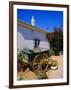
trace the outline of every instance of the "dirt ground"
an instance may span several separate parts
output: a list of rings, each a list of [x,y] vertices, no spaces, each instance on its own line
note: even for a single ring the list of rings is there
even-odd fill
[[[49,58],[52,58],[53,60],[57,60],[58,64],[58,69],[56,70],[50,70],[46,72],[46,74],[48,78],[48,79],[52,79],[55,78],[53,79],[58,78],[62,78],[63,76],[63,56],[53,56]],[[37,78],[36,74],[28,69],[24,72],[22,72],[18,73],[17,79],[18,78],[20,77],[18,76],[22,76],[22,79],[25,80],[33,80],[37,79]]]
[[[55,78],[53,79],[58,78],[62,78],[63,76],[63,56],[52,56],[51,58],[55,60],[57,60],[58,64],[58,69],[56,70],[50,70],[47,72],[46,73],[49,79]]]
[[[37,78],[36,74],[29,70],[24,71],[26,72],[22,72],[18,73],[18,79],[20,75],[21,77],[22,75],[22,79],[25,80],[36,80]]]

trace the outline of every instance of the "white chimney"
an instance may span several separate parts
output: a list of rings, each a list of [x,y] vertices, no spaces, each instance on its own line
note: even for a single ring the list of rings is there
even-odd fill
[[[35,21],[34,16],[32,16],[31,23],[32,26],[35,26]]]

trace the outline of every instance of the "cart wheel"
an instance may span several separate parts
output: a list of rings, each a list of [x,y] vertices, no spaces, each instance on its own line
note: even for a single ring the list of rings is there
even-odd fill
[[[48,55],[46,53],[42,53],[37,55],[36,55],[33,61],[33,65],[32,68],[33,66],[33,71],[37,73],[38,72],[43,71],[41,72],[46,72],[48,68]]]

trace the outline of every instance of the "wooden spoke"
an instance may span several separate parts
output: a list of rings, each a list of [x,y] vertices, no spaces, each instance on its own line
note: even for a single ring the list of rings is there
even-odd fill
[[[38,65],[35,65],[34,68],[35,71],[38,67]]]
[[[47,65],[48,64],[44,64],[42,65],[46,67]]]

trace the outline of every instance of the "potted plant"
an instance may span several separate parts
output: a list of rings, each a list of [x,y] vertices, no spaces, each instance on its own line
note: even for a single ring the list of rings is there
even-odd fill
[[[52,60],[51,64],[51,68],[52,70],[56,70],[58,68],[57,63],[57,61],[56,60]]]

